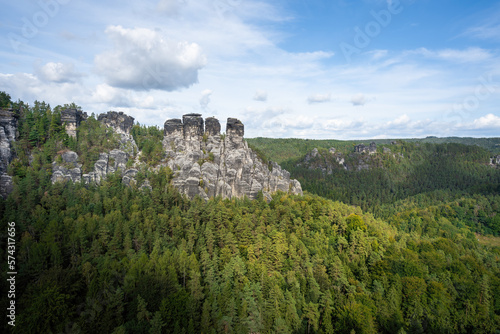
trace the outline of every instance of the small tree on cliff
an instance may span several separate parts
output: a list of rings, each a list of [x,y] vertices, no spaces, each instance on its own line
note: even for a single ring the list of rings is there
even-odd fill
[[[7,93],[3,91],[0,91],[0,108],[6,108],[10,106],[12,102],[11,100],[11,96]]]

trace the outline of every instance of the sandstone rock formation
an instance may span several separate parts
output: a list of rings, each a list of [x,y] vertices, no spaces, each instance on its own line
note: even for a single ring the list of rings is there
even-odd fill
[[[13,188],[12,177],[6,174],[8,166],[14,157],[12,146],[18,136],[17,131],[17,118],[13,109],[0,109],[0,196],[6,198]]]
[[[367,153],[372,154],[376,153],[377,149],[376,143],[375,142],[371,142],[369,146],[364,146],[366,145],[360,144],[355,146],[355,152],[358,153]]]
[[[168,119],[164,125],[164,139],[163,143],[167,159],[167,164],[174,173],[173,185],[190,198],[198,195],[205,199],[221,195],[223,198],[242,197],[256,198],[259,191],[262,191],[265,197],[270,199],[270,194],[279,190],[296,194],[302,193],[299,181],[290,180],[290,174],[275,163],[266,166],[249,147],[243,139],[244,133],[244,126],[238,119],[228,117],[225,136],[220,136],[220,122],[211,116],[204,121],[200,114],[187,114],[181,119]]]
[[[109,112],[98,115],[98,121],[99,121],[109,127],[111,127],[118,133],[129,134],[134,124],[134,118],[123,113],[124,112],[109,111]]]
[[[52,167],[53,173],[51,179],[51,183],[65,181],[81,182],[82,173],[81,169],[82,165],[78,163],[78,156],[76,152],[70,151],[66,151],[61,154],[61,157],[64,164],[60,165],[55,162],[52,163]]]
[[[98,121],[113,129],[120,137],[120,149],[127,153],[129,156],[133,156],[138,150],[137,146],[131,134],[131,131],[134,124],[134,118],[123,113],[124,112],[109,111],[109,112],[98,115]]]
[[[87,114],[77,109],[66,109],[61,111],[61,122],[66,125],[65,126],[66,132],[69,136],[74,137],[76,137],[76,130],[79,125],[80,125],[81,121],[83,121],[87,119]]]
[[[498,156],[492,156],[494,157],[490,158],[490,165],[496,167],[494,166],[499,167],[500,167],[500,155],[496,155]]]
[[[78,156],[75,152],[69,151],[62,153],[63,164],[60,165],[54,162],[53,167],[52,183],[70,180],[74,182],[79,182],[83,179],[84,183],[99,183],[108,176],[107,175],[116,171],[121,171],[123,182],[128,185],[135,184],[134,178],[138,171],[134,169],[125,170],[128,161],[138,150],[137,146],[130,132],[133,126],[134,118],[127,115],[122,112],[117,112],[112,111],[98,116],[98,120],[110,128],[120,136],[120,149],[115,149],[107,153],[101,153],[98,160],[94,165],[93,171],[82,175],[81,164],[77,164]],[[76,125],[75,127],[75,136],[76,134]]]
[[[15,141],[17,137],[17,118],[14,113],[13,109],[0,109],[0,173],[6,173],[8,165],[13,159],[13,155],[12,146]]]
[[[122,177],[126,177],[126,181],[128,185],[133,177],[137,172],[135,169],[135,173],[131,172],[125,173],[126,165],[130,156],[125,152],[121,150],[116,149],[106,153],[100,153],[98,161],[94,165],[94,170],[87,174],[83,174],[82,177],[85,183],[95,183],[99,184],[101,180],[105,179],[107,175],[116,171],[120,171],[124,172]]]

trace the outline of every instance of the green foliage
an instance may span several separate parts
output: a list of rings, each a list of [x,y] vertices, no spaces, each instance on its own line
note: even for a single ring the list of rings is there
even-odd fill
[[[119,144],[119,139],[117,134],[110,128],[101,123],[92,115],[77,128],[77,139],[66,136],[67,140],[65,142],[69,148],[77,152],[79,159],[83,166],[82,167],[83,173],[87,173],[92,170],[95,163],[99,158],[99,153],[108,152],[113,149],[118,148]]]
[[[401,143],[391,148],[393,155],[403,154],[404,159],[387,160],[365,154],[362,163],[379,168],[346,173],[341,166],[332,174],[341,180],[334,181],[321,172],[312,171],[303,186],[318,193],[333,194],[358,206],[352,206],[307,193],[297,197],[278,192],[268,204],[261,192],[257,200],[235,199],[188,200],[171,186],[173,172],[164,166],[154,171],[145,165],[137,174],[138,185],[147,178],[151,182],[152,192],[125,186],[119,175],[110,175],[98,185],[50,182],[51,164],[59,151],[69,148],[76,150],[87,170],[100,154],[117,147],[119,139],[92,117],[82,123],[75,138],[67,137],[62,126],[58,106],[53,110],[44,102],[35,102],[34,106],[20,109],[20,138],[15,144],[16,158],[8,169],[14,177],[14,190],[6,200],[0,198],[0,230],[7,231],[7,222],[16,221],[16,332],[51,333],[347,333],[493,333],[500,328],[500,247],[481,245],[472,232],[499,234],[500,227],[497,171],[484,163],[488,155],[483,149],[451,145]],[[162,135],[158,128],[135,125],[133,134],[149,166],[157,165]],[[284,157],[294,145],[299,153],[318,146],[314,141],[284,140],[285,147],[273,149]],[[7,292],[6,270],[0,273],[0,287]],[[6,263],[7,249],[4,238],[0,249],[1,259]],[[333,141],[325,141],[319,155],[326,155]],[[442,168],[451,175],[440,174],[431,175],[431,171]],[[356,164],[356,157],[348,157],[345,163]],[[0,307],[6,310],[8,300],[3,297]],[[352,149],[352,142],[344,145],[346,152]],[[4,322],[1,328],[6,333],[8,325]],[[293,173],[306,173],[296,168]]]
[[[160,163],[164,156],[162,143],[163,139],[163,132],[156,126],[149,126],[149,127],[138,125],[134,125],[131,132],[136,143],[138,147],[141,152],[140,160],[150,166],[154,167]]]
[[[301,197],[277,194],[270,203],[260,200],[187,200],[169,185],[172,172],[165,168],[149,176],[153,187],[152,193],[122,186],[120,178],[110,177],[99,186],[87,187],[80,184],[44,184],[40,172],[29,171],[6,202],[0,200],[1,228],[5,228],[8,221],[17,221],[19,314],[20,323],[37,332],[55,332],[70,328],[84,332],[205,332],[248,332],[325,333],[332,332],[393,333],[398,331],[439,333],[443,332],[466,333],[475,329],[490,333],[500,325],[500,258],[489,249],[479,245],[467,228],[458,229],[452,226],[449,234],[408,233],[350,206],[311,195]]]
[[[0,108],[6,108],[10,106],[12,102],[11,100],[11,96],[7,93],[3,91],[0,91]]]

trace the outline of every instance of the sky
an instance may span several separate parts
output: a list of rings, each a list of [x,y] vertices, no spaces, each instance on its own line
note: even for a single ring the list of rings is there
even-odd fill
[[[132,1],[23,0],[3,2],[0,14],[0,90],[31,104],[37,99],[53,106],[74,102],[89,114],[97,115],[112,110],[125,112],[141,124],[163,126],[165,120],[193,112],[218,117],[224,130],[227,117],[239,118],[245,124],[245,137],[332,139],[413,138],[431,136],[500,137],[500,5],[499,1],[417,0],[158,0]]]

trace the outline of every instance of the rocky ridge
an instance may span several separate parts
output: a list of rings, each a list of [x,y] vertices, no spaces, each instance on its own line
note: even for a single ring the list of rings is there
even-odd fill
[[[217,196],[225,198],[240,197],[246,196],[252,199],[256,198],[260,190],[266,198],[270,199],[270,194],[279,190],[296,194],[303,194],[299,181],[290,179],[290,174],[275,163],[264,164],[250,148],[244,140],[244,125],[238,120],[234,118],[227,118],[226,132],[225,136],[220,134],[220,122],[211,116],[204,121],[200,114],[186,114],[182,119],[168,119],[164,125],[164,137],[163,144],[167,160],[166,164],[174,171],[173,185],[183,193],[192,198],[198,195],[205,199]]]
[[[127,169],[127,163],[134,155],[138,150],[137,146],[130,132],[133,126],[134,118],[126,115],[121,112],[111,111],[98,116],[98,120],[107,126],[112,128],[114,132],[120,135],[120,148],[112,150],[107,153],[101,153],[98,159],[94,165],[93,171],[83,174],[81,169],[82,165],[78,163],[78,153],[71,151],[67,151],[61,152],[62,163],[53,162],[52,168],[53,172],[51,179],[52,183],[71,180],[73,182],[95,183],[99,184],[109,174],[121,170],[123,182],[129,185],[135,183],[135,177],[139,170],[133,168]]]
[[[244,138],[244,125],[237,119],[228,117],[225,135],[221,135],[221,125],[215,117],[202,118],[200,114],[186,114],[182,119],[168,119],[164,125],[164,158],[161,165],[170,167],[174,173],[173,184],[182,193],[193,199],[197,195],[207,200],[211,197],[220,196],[224,198],[242,197],[257,198],[259,191],[270,201],[271,193],[279,191],[302,194],[300,182],[290,179],[290,174],[274,162],[264,163],[248,146]],[[142,165],[139,161],[140,152],[131,134],[135,119],[121,112],[110,111],[97,117],[99,121],[109,127],[120,136],[119,148],[100,154],[90,173],[83,173],[78,153],[68,150],[58,152],[58,156],[52,164],[52,183],[67,182],[100,183],[108,174],[120,171],[123,183],[129,185],[136,184],[136,176]],[[7,168],[13,158],[12,143],[17,139],[17,120],[13,111],[4,109],[0,113],[0,184],[1,194],[4,198],[13,190],[12,178],[6,174]],[[86,114],[76,109],[67,109],[62,112],[62,121],[66,128],[68,135],[76,137],[76,131],[81,121],[86,120]],[[141,188],[152,188],[146,179]]]
[[[380,167],[379,163],[375,159],[377,151],[377,144],[373,142],[368,146],[361,144],[354,146],[354,151],[350,153],[343,153],[339,152],[334,148],[318,150],[316,147],[311,152],[307,153],[302,161],[298,162],[297,166],[303,166],[309,169],[319,169],[324,174],[332,175],[334,169],[339,169],[339,168],[350,171],[357,171],[369,169],[373,167]],[[382,150],[384,154],[390,154],[392,151],[384,146]]]

